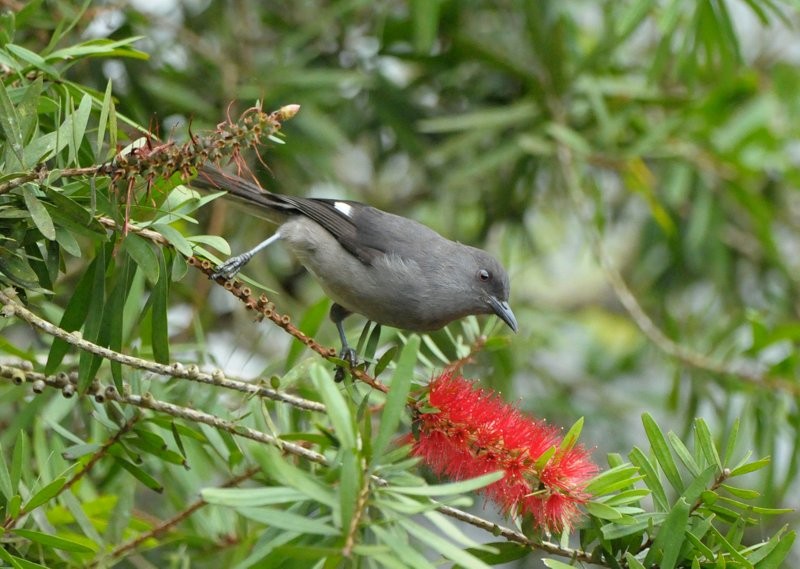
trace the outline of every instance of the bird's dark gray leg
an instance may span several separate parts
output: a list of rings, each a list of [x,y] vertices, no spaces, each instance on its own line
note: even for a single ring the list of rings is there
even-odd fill
[[[268,246],[280,238],[280,232],[276,233],[249,250],[239,255],[230,258],[225,262],[218,266],[215,271],[211,276],[212,279],[222,277],[228,280],[234,277],[251,259],[254,255]]]
[[[353,368],[357,363],[357,356],[355,350],[349,346],[343,327],[343,320],[352,313],[335,302],[330,308],[329,316],[336,326],[342,346],[340,353],[340,359],[345,360]],[[341,382],[344,378],[345,370],[341,367],[337,367],[335,375],[335,382]]]

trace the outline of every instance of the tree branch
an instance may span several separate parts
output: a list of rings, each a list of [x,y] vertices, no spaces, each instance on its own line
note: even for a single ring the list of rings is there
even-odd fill
[[[215,370],[210,373],[203,372],[195,364],[185,365],[178,362],[167,365],[120,353],[85,340],[78,332],[69,332],[39,317],[18,302],[12,289],[0,290],[0,301],[3,305],[0,314],[7,317],[15,316],[50,335],[59,338],[80,349],[100,356],[111,361],[115,361],[132,368],[140,369],[164,376],[180,378],[216,386],[256,396],[283,402],[302,409],[318,412],[325,412],[325,406],[321,403],[305,399],[262,386],[226,378],[221,370]]]

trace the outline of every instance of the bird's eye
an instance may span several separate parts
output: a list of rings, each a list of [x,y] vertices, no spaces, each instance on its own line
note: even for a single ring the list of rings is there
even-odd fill
[[[478,277],[480,281],[486,282],[490,280],[492,275],[491,274],[488,270],[484,269],[480,269],[477,274]]]

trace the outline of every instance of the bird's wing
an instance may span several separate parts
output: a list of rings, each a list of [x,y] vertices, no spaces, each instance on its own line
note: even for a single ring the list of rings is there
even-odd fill
[[[378,212],[372,208],[361,203],[352,201],[297,197],[273,194],[275,198],[292,207],[298,212],[316,222],[334,236],[343,247],[365,264],[372,264],[377,257],[385,253],[385,249],[378,244],[374,239],[365,239],[365,224],[370,224],[374,218],[368,212]]]
[[[340,200],[305,198],[272,193],[265,190],[254,183],[235,175],[226,173],[211,165],[203,165],[198,170],[198,176],[192,181],[192,185],[205,189],[222,189],[250,204],[256,205],[270,212],[280,212],[273,221],[280,222],[286,215],[297,214],[303,215],[316,222],[334,236],[344,248],[365,264],[372,264],[377,257],[384,254],[385,250],[380,245],[381,241],[373,238],[376,230],[375,225],[380,225],[378,218],[383,213],[359,202]]]

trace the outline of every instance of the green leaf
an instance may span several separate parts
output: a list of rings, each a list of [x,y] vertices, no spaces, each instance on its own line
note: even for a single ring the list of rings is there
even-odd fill
[[[615,494],[604,499],[602,503],[612,506],[619,506],[633,503],[637,503],[650,494],[650,490],[642,488],[634,488]]]
[[[514,561],[524,558],[530,554],[531,550],[516,543],[510,542],[501,542],[486,543],[484,547],[490,548],[491,552],[484,549],[471,548],[467,549],[467,552],[479,559],[492,565],[497,565]]]
[[[26,206],[35,225],[45,238],[52,241],[56,239],[56,233],[53,221],[46,209],[35,195],[34,185],[29,183],[22,186],[22,190]]]
[[[122,247],[132,258],[143,272],[148,281],[151,285],[155,285],[158,281],[160,276],[158,256],[151,246],[148,241],[140,237],[133,233],[129,233],[122,242]]]
[[[626,552],[625,557],[627,562],[630,569],[646,569],[644,565],[633,556],[630,552]]]
[[[130,45],[135,42],[141,40],[144,36],[133,36],[118,40],[113,40],[105,38],[94,39],[75,45],[56,50],[50,53],[46,57],[47,61],[82,59],[88,56],[123,57],[145,60],[149,58],[149,54],[135,49]]]
[[[555,446],[551,446],[545,451],[537,457],[534,463],[534,468],[536,471],[540,471],[545,468],[548,463],[552,457],[556,454],[557,449]]]
[[[16,486],[12,484],[11,478],[2,448],[0,445],[0,491],[7,500],[16,494]]]
[[[73,235],[68,229],[59,226],[55,228],[56,234],[56,241],[63,251],[76,258],[81,256],[81,250],[77,241]]]
[[[751,462],[744,464],[735,468],[731,471],[730,478],[747,474],[761,469],[769,465],[771,461],[771,457],[766,457],[761,459]]]
[[[373,361],[381,335],[382,326],[376,323],[366,343],[365,349],[362,353],[366,361]]]
[[[670,431],[667,435],[671,446],[680,460],[693,476],[698,476],[702,470],[695,460],[692,454],[676,434]]]
[[[44,205],[49,208],[50,215],[66,226],[68,221],[72,222],[70,229],[86,232],[87,228],[98,237],[105,239],[105,230],[101,224],[89,214],[89,213],[84,207],[74,200],[61,192],[49,186],[45,185],[40,187],[45,194],[48,200]]]
[[[731,562],[741,563],[742,565],[747,566],[747,561],[733,544],[727,539],[711,524],[708,531],[713,535],[712,539],[716,539],[721,550],[730,554],[731,558]],[[734,520],[739,518],[734,517]]]
[[[435,566],[430,562],[413,546],[409,542],[408,537],[395,526],[382,526],[374,523],[370,530],[378,537],[379,543],[384,544],[390,548],[398,558],[404,560],[407,567],[412,567],[415,569],[435,569]]]
[[[66,448],[62,453],[62,457],[66,460],[77,460],[84,456],[97,452],[103,445],[99,443],[80,443]]]
[[[344,532],[349,531],[355,513],[356,505],[364,483],[363,478],[363,471],[359,466],[359,458],[352,449],[344,449],[340,452],[341,470],[339,478],[340,515],[341,519],[339,526]]]
[[[569,452],[576,444],[582,430],[584,423],[584,418],[580,417],[571,427],[564,437],[559,447],[559,450],[564,453]]]
[[[84,94],[78,108],[72,114],[70,137],[70,152],[69,163],[78,164],[78,155],[92,109],[92,98],[89,94]]]
[[[60,477],[50,482],[33,495],[23,507],[23,511],[28,512],[47,502],[59,494],[66,482],[66,478]]]
[[[105,274],[109,263],[114,263],[110,258],[113,253],[113,245],[110,243],[106,245],[98,245],[96,257],[93,263],[94,270],[91,294],[89,298],[89,308],[83,328],[83,338],[90,342],[97,343],[100,336],[106,304]],[[78,382],[78,389],[81,393],[85,393],[95,376],[103,360],[101,356],[82,350],[79,357]]]
[[[421,337],[425,345],[436,358],[439,359],[442,364],[446,366],[451,362],[440,349],[429,335],[426,334]]]
[[[14,518],[18,517],[21,510],[22,498],[18,493],[9,500],[6,506],[6,518]]]
[[[51,569],[46,566],[42,565],[17,557],[13,556],[4,548],[0,548],[0,558],[10,564],[15,569]]]
[[[654,455],[658,463],[661,467],[667,479],[677,492],[683,492],[684,488],[684,484],[681,478],[667,443],[666,439],[654,419],[647,412],[642,415],[643,425]]]
[[[676,567],[685,538],[685,532],[689,521],[690,505],[684,498],[680,498],[670,512],[663,524],[659,527],[658,532],[652,546],[645,559],[644,565],[649,566],[657,563],[660,569],[672,569]]]
[[[651,491],[656,504],[659,510],[666,511],[670,509],[666,494],[655,467],[646,456],[638,447],[634,447],[630,453],[629,457],[632,463],[639,468],[640,472],[644,477],[644,481],[646,485]]]
[[[756,499],[762,495],[758,490],[740,488],[736,487],[726,484],[722,484],[720,487],[733,495],[743,499],[752,500]]]
[[[188,239],[179,231],[170,225],[160,223],[152,224],[152,229],[158,232],[166,238],[175,248],[181,255],[188,257],[193,256],[193,251],[192,246]]]
[[[96,148],[96,155],[102,159],[102,150],[104,142],[106,128],[107,128],[109,116],[111,112],[111,108],[114,104],[112,93],[112,81],[110,78],[107,82],[106,88],[101,106],[100,116],[98,121],[98,125],[95,148]]]
[[[178,465],[186,466],[186,459],[179,453],[166,448],[164,441],[156,442],[145,437],[140,436],[138,437],[129,437],[125,439],[126,443],[141,450],[146,453],[166,462]],[[137,431],[137,434],[145,434],[141,431]]]
[[[733,455],[735,451],[738,440],[738,437],[740,425],[740,419],[737,417],[733,422],[732,426],[728,434],[728,439],[727,439],[725,452],[723,460],[723,464],[728,465],[733,459]]]
[[[0,126],[5,134],[5,137],[9,144],[9,147],[18,160],[20,169],[27,169],[28,165],[24,162],[23,157],[24,142],[20,122],[20,118],[15,107],[11,101],[3,81],[0,81]],[[17,166],[13,164],[5,164],[5,171],[9,171]]]
[[[425,528],[407,519],[400,519],[399,523],[408,533],[412,535],[420,541],[425,543],[445,557],[457,563],[461,566],[468,569],[489,569],[488,565],[456,546]]]
[[[715,465],[712,465],[707,467],[700,475],[691,481],[682,495],[682,498],[691,504],[695,504],[711,485],[715,479],[717,469]]]
[[[355,423],[350,408],[327,369],[318,363],[311,367],[310,373],[316,389],[321,395],[334,430],[342,448],[347,449],[356,449],[356,434]]]
[[[299,503],[308,497],[296,489],[285,487],[267,487],[265,488],[208,488],[201,491],[202,498],[209,503],[232,507],[248,506],[253,507],[268,505],[288,503]]]
[[[413,44],[416,53],[420,55],[429,55],[437,38],[438,32],[439,17],[441,6],[441,0],[412,0],[410,8],[413,21]]]
[[[114,455],[116,462],[143,484],[150,489],[161,494],[163,491],[163,486],[151,475],[129,461],[123,458]]]
[[[489,485],[500,480],[505,477],[505,472],[501,470],[462,481],[435,485],[405,486],[391,486],[384,489],[387,491],[408,495],[427,496],[443,496],[467,493]]]
[[[709,464],[715,464],[720,472],[723,467],[710,431],[705,421],[701,418],[696,418],[694,422],[695,430],[695,440]]]
[[[125,317],[125,305],[132,287],[138,268],[133,259],[129,257],[123,263],[121,268],[115,273],[116,281],[112,290],[108,308],[104,317],[104,326],[108,347],[117,352],[123,352]],[[110,360],[109,364],[114,384],[119,393],[124,393],[122,363]]]
[[[576,569],[571,565],[558,560],[545,558],[541,560],[543,564],[550,569]]]
[[[74,289],[72,296],[68,302],[58,326],[68,332],[75,331],[83,325],[91,303],[91,288],[94,274],[99,260],[95,258],[81,277]],[[52,374],[58,369],[69,347],[67,342],[59,338],[54,338],[45,367],[45,374]]]
[[[29,459],[28,442],[28,438],[26,432],[22,431],[17,436],[13,451],[10,475],[11,489],[17,489],[22,476],[23,466],[27,464]],[[2,453],[1,448],[0,453]]]
[[[639,469],[629,464],[622,464],[601,473],[594,477],[589,483],[586,488],[586,492],[594,496],[600,496],[633,485],[639,478]]]
[[[780,531],[759,549],[749,556],[748,560],[755,564],[756,569],[779,569],[783,566],[783,562],[790,552],[796,538],[796,531],[791,531],[782,536]]]
[[[337,530],[322,520],[291,513],[285,510],[263,507],[258,508],[252,507],[241,507],[236,509],[237,512],[250,519],[268,526],[288,531],[298,532],[304,534],[334,536],[340,534]]]
[[[213,235],[196,235],[194,236],[187,236],[186,239],[191,243],[199,243],[207,245],[215,249],[225,255],[230,255],[231,251],[230,246],[224,238]]]
[[[403,348],[398,360],[392,379],[391,387],[386,399],[380,422],[377,436],[373,444],[373,463],[383,455],[391,440],[396,434],[402,416],[405,411],[414,370],[420,345],[420,337],[412,334]]]
[[[21,46],[9,43],[4,47],[20,60],[40,70],[53,77],[59,77],[58,71],[50,65],[38,54]]]
[[[62,550],[80,553],[94,553],[96,550],[75,541],[54,535],[26,529],[14,529],[14,534],[39,544],[45,546]]]
[[[307,473],[285,461],[277,449],[270,447],[258,447],[253,453],[262,468],[264,474],[284,485],[297,489],[306,496],[333,509],[338,508],[338,500],[331,489],[322,485]]]
[[[154,359],[158,362],[164,364],[169,363],[170,357],[168,323],[169,293],[169,286],[170,280],[164,256],[166,252],[162,250],[157,256],[158,264],[158,279],[155,286],[152,290],[151,319],[151,345]]]
[[[383,353],[375,365],[374,372],[375,377],[378,377],[388,366],[394,358],[397,353],[399,349],[399,345],[393,345]]]
[[[622,518],[622,514],[615,508],[604,503],[593,501],[589,501],[584,505],[589,514],[599,519],[612,520],[616,520]]]
[[[323,298],[318,301],[306,309],[299,322],[298,327],[300,330],[310,337],[314,337],[318,332],[328,313],[328,309],[330,301],[327,298]],[[296,365],[300,356],[307,347],[304,343],[297,341],[293,341],[290,345],[289,352],[286,358],[284,370],[287,372]]]
[[[28,263],[27,260],[17,253],[8,250],[0,245],[0,274],[4,274],[15,284],[25,289],[32,290],[39,290],[38,276]]]

